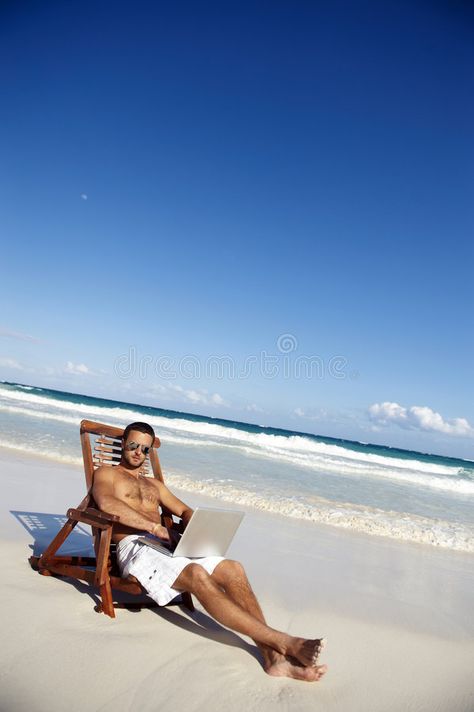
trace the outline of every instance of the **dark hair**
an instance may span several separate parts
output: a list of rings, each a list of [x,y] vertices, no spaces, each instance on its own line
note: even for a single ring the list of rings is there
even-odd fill
[[[131,431],[138,431],[142,433],[150,435],[152,438],[152,446],[155,439],[155,434],[153,428],[149,424],[142,422],[134,422],[128,425],[127,425],[125,429],[123,434],[123,438],[124,442],[127,440],[128,436]]]

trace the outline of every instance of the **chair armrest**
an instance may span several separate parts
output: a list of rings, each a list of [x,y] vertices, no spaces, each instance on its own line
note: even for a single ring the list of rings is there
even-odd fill
[[[85,514],[86,513],[104,520],[112,522],[117,522],[121,518],[117,515],[110,514],[96,508],[89,507],[84,510]]]
[[[82,510],[71,508],[67,512],[67,517],[75,521],[90,525],[91,526],[102,529],[106,529],[112,527],[113,523],[119,521],[119,516],[108,514],[93,508],[89,508]]]

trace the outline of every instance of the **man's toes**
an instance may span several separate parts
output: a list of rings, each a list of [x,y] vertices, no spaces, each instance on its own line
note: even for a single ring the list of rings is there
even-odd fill
[[[327,665],[322,666],[307,667],[304,669],[307,681],[317,681],[321,679],[327,670]]]
[[[314,666],[319,658],[319,657],[326,644],[326,640],[327,639],[323,638],[319,640],[318,639],[312,658],[312,662]]]
[[[322,666],[317,666],[315,669],[316,677],[314,678],[318,680],[326,673],[327,669],[327,665],[320,665]]]
[[[325,647],[326,645],[326,638],[322,638],[318,640],[317,645],[317,654],[319,655]]]
[[[304,666],[289,655],[282,662],[276,663],[267,668],[266,671],[269,675],[276,676],[283,676],[305,681],[310,682],[318,681],[326,671],[327,667],[325,665],[316,667],[310,666]]]

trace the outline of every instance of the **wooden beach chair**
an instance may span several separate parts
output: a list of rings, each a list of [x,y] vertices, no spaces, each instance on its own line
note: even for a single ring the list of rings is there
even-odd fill
[[[99,589],[100,600],[95,610],[115,618],[115,608],[122,607],[134,609],[158,606],[150,597],[143,601],[114,603],[113,590],[144,597],[145,592],[136,578],[132,576],[121,578],[116,559],[115,546],[111,540],[113,523],[119,521],[119,517],[100,511],[92,497],[93,478],[95,469],[104,464],[115,466],[121,461],[121,439],[124,429],[83,419],[80,426],[80,433],[87,489],[87,495],[78,506],[67,511],[67,521],[42,554],[29,559],[31,566],[41,574],[78,579],[86,582]],[[55,555],[79,522],[91,526],[96,557],[74,556],[61,556]],[[144,474],[164,481],[157,451],[161,441],[156,437],[144,464]],[[175,521],[169,509],[162,508],[161,515],[162,526],[182,532],[182,521]],[[194,607],[190,593],[183,593],[180,597],[180,602],[192,611]]]

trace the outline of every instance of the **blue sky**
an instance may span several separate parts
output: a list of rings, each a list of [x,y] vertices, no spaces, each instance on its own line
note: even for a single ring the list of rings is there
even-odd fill
[[[3,3],[0,12],[0,68],[2,99],[0,231],[2,235],[0,350],[0,378],[322,434],[470,457],[474,455],[472,298],[474,150],[474,12],[469,3],[432,1],[163,3],[73,2]]]

